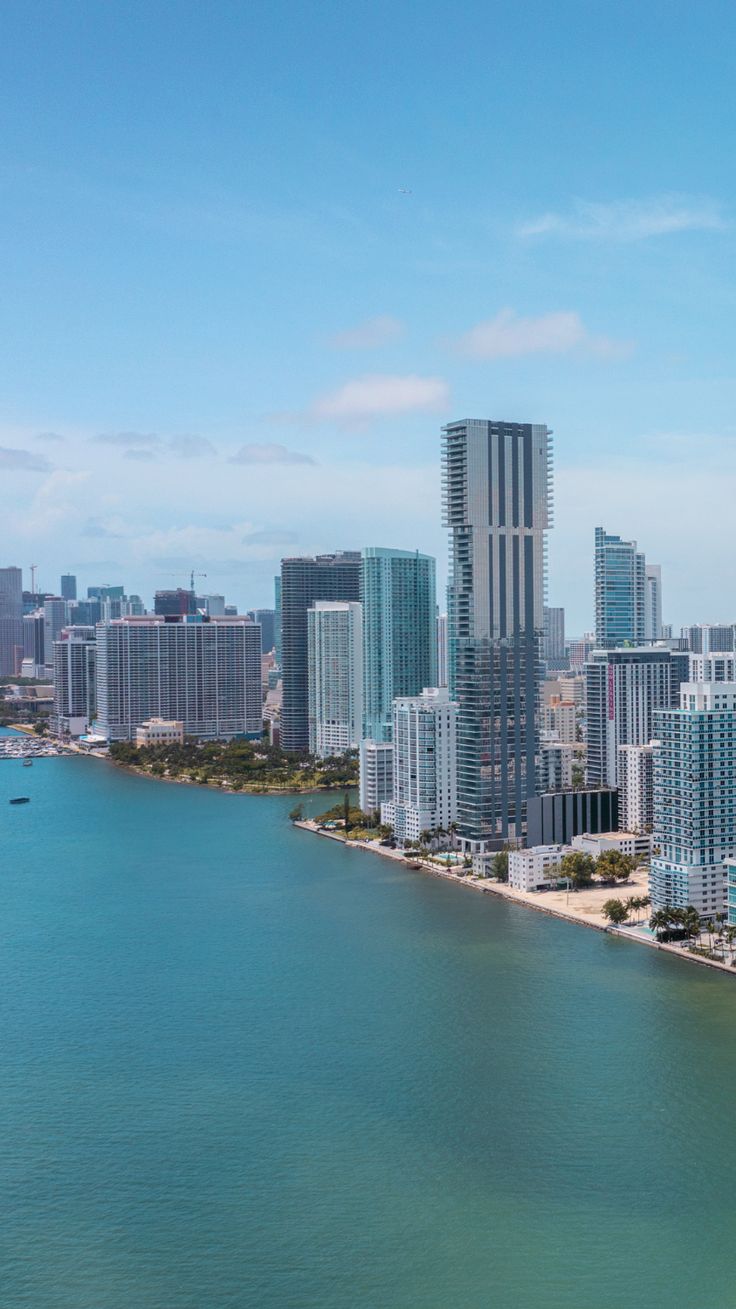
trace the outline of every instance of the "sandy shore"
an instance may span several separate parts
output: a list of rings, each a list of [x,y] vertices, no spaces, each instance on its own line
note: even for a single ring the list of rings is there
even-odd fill
[[[729,964],[695,955],[679,945],[659,942],[649,931],[646,925],[647,910],[641,910],[641,922],[625,927],[612,926],[603,916],[603,903],[613,898],[625,901],[630,897],[640,897],[648,895],[648,875],[645,869],[636,870],[627,882],[614,887],[594,886],[576,891],[554,890],[539,892],[523,892],[489,879],[481,879],[455,872],[424,861],[405,859],[402,853],[372,842],[358,841],[347,842],[337,833],[321,831],[312,820],[300,820],[294,825],[314,834],[337,841],[351,849],[360,849],[398,862],[409,872],[407,865],[420,863],[421,871],[483,894],[491,894],[519,904],[527,908],[630,940],[673,955],[682,960],[724,972],[736,977],[736,969]]]

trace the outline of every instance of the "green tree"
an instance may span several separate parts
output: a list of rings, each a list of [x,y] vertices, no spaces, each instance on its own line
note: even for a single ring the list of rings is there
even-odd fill
[[[573,850],[564,855],[559,866],[559,875],[563,878],[567,878],[575,889],[592,884],[595,868],[595,864],[591,855],[577,850]]]
[[[507,847],[495,854],[492,861],[493,875],[496,880],[503,883],[508,883],[508,873],[509,853]]]
[[[288,817],[290,821],[293,822],[302,821],[304,814],[303,804],[299,803],[290,810]]]
[[[596,862],[596,874],[604,880],[615,880],[626,881],[634,870],[638,862],[632,856],[628,856],[615,849],[602,851]]]
[[[619,925],[625,922],[629,916],[629,909],[625,903],[618,899],[609,899],[604,903],[602,911],[605,918],[613,924]]]

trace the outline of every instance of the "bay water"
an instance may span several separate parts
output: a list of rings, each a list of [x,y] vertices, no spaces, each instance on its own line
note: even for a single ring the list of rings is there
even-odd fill
[[[736,980],[427,876],[291,828],[287,816],[294,798],[237,796],[138,778],[101,761],[66,757],[0,765],[0,1298],[3,1309],[611,1309],[635,1306],[722,1309],[734,1304]],[[316,795],[305,802],[314,813],[333,801]],[[31,796],[29,805],[8,806],[17,793]]]

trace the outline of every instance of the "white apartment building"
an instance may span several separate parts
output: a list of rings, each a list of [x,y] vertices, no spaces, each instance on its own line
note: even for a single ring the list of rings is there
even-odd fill
[[[457,820],[457,703],[450,700],[447,688],[426,688],[420,696],[397,698],[393,705],[393,798],[381,806],[382,821],[393,828],[398,841],[418,840],[422,831],[434,831],[441,827],[445,829]]]
[[[726,651],[722,652],[704,654],[690,653],[689,658],[689,682],[694,683],[727,682],[736,682],[736,653]]]
[[[574,744],[577,737],[577,716],[576,705],[572,702],[565,702],[553,697],[543,710],[543,726],[545,731],[553,733],[557,740],[565,744]]]
[[[260,737],[263,730],[261,684],[261,625],[235,618],[146,616],[123,618],[97,624],[97,734],[110,740],[135,740],[136,728],[154,717],[183,723],[185,735],[206,739],[225,739],[240,736]]]
[[[650,893],[653,908],[694,906],[703,918],[726,909],[726,863],[736,855],[736,682],[684,683],[680,689],[680,709],[661,710],[655,717],[654,768],[654,842],[657,852],[651,862]]]
[[[381,811],[383,805],[392,799],[393,791],[393,742],[364,739],[360,745],[359,770],[359,805],[362,812],[370,815]]]
[[[87,732],[90,723],[95,716],[96,698],[96,637],[95,628],[86,626],[63,628],[59,638],[53,642],[51,654],[53,667],[54,697],[53,715],[51,722],[52,730],[59,735],[77,738]]]
[[[307,613],[308,711],[309,751],[319,757],[340,755],[359,745],[362,733],[363,696],[362,606],[359,602],[317,600]]]
[[[586,780],[589,786],[618,786],[618,747],[623,744],[646,745],[653,739],[653,715],[656,710],[670,707],[672,703],[672,669],[669,651],[660,648],[643,647],[593,651],[586,667],[586,704],[587,738]]]
[[[646,745],[620,745],[618,752],[619,821],[623,831],[640,833],[651,833],[653,822],[653,747],[651,743]]]
[[[181,721],[153,718],[148,720],[136,728],[136,746],[143,747],[184,743],[184,723]]]
[[[559,694],[561,702],[573,702],[576,708],[583,708],[585,701],[585,678],[581,676],[572,676],[566,677],[562,676],[558,678]]]
[[[544,845],[526,849],[510,850],[508,860],[508,885],[514,889],[527,892],[535,890],[556,880],[560,863],[571,847],[564,845]]]

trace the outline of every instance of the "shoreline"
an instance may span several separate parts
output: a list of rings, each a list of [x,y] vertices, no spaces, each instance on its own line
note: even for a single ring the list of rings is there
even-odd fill
[[[78,753],[86,757],[94,757],[122,770],[148,779],[154,782],[161,782],[194,787],[200,790],[207,789],[233,795],[264,796],[304,796],[342,793],[346,789],[355,791],[357,783],[346,787],[313,787],[302,789],[272,787],[256,788],[244,786],[236,788],[230,784],[224,785],[220,782],[198,782],[186,777],[158,776],[137,765],[119,762],[108,755],[97,754],[79,749]]]
[[[346,842],[338,833],[320,830],[312,820],[297,820],[292,825],[307,832],[339,842],[344,848],[361,850],[386,858],[404,866],[405,870],[428,874],[481,893],[495,895],[506,901],[543,914],[662,951],[681,960],[715,970],[736,978],[736,968],[727,963],[694,954],[677,945],[659,941],[638,931],[636,926],[624,927],[597,920],[595,916],[578,909],[540,902],[541,897],[551,893],[535,893],[518,891],[505,884],[486,879],[475,879],[468,875],[464,876],[417,859],[409,860],[396,851],[380,847],[371,842],[359,841]],[[633,891],[640,888],[633,878],[627,888]],[[407,866],[411,863],[419,864],[419,868],[411,869]],[[583,892],[572,892],[573,896]]]

